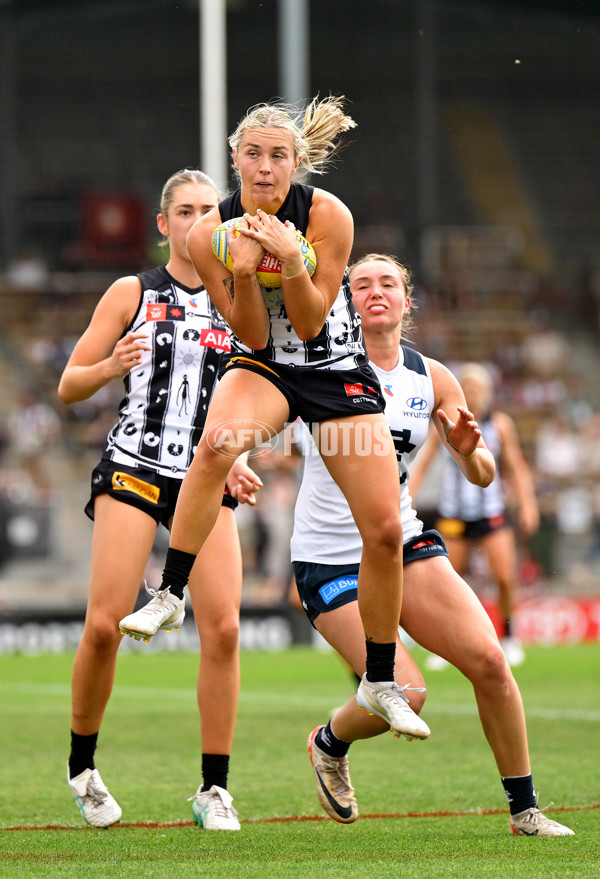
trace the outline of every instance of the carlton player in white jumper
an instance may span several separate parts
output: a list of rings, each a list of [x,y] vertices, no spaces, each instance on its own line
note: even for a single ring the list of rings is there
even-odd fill
[[[213,181],[200,171],[187,169],[174,174],[164,185],[157,225],[170,249],[167,265],[116,280],[100,300],[61,377],[59,393],[65,404],[87,399],[112,379],[123,379],[124,393],[115,427],[110,433],[101,461],[92,474],[92,493],[85,512],[94,520],[90,588],[84,632],[75,659],[72,680],[71,748],[67,778],[83,818],[93,826],[109,826],[121,818],[121,809],[106,788],[95,765],[94,754],[101,723],[112,689],[120,636],[119,620],[133,609],[159,523],[170,527],[181,484],[199,442],[217,377],[221,354],[229,349],[229,329],[210,300],[186,250],[186,236],[192,224],[219,201]],[[239,611],[242,581],[241,554],[233,510],[239,500],[252,503],[261,480],[240,460],[228,476],[230,490],[221,491],[218,519],[191,576],[190,587],[202,651],[198,682],[198,702],[201,719],[203,783],[193,799],[193,818],[206,829],[240,829],[227,787],[228,766],[233,737],[239,687]],[[177,628],[184,619],[181,611],[165,629]]]
[[[517,835],[570,835],[573,831],[547,818],[537,807],[529,760],[525,720],[521,696],[489,618],[473,592],[451,567],[441,536],[435,531],[423,532],[409,495],[409,462],[425,439],[430,418],[435,424],[445,446],[467,478],[476,485],[490,484],[495,472],[495,464],[467,407],[459,382],[445,366],[399,344],[410,303],[410,275],[393,257],[371,253],[349,269],[354,304],[360,316],[368,353],[388,400],[386,412],[395,441],[400,475],[404,534],[404,598],[399,623],[415,641],[454,664],[472,683],[483,728],[493,753],[511,809],[510,828]],[[346,502],[318,458],[309,454],[298,499],[292,554],[300,600],[311,622],[359,676],[365,669],[365,649],[357,603],[356,581],[361,559],[361,542]],[[315,728],[309,737],[308,744],[319,801],[328,814],[339,823],[350,823],[358,819],[358,808],[348,769],[348,750],[352,742],[378,735],[391,728],[380,718],[359,710],[355,696],[326,725]],[[398,638],[396,652],[396,679],[417,712],[426,700],[422,676],[411,655]]]
[[[353,242],[353,219],[346,205],[326,190],[296,183],[298,172],[322,172],[339,145],[339,136],[356,124],[344,111],[342,98],[313,99],[301,114],[283,104],[261,104],[249,110],[230,138],[233,162],[241,184],[234,196],[197,222],[188,235],[188,249],[212,299],[240,342],[226,365],[211,402],[205,431],[182,487],[165,564],[161,592],[169,604],[161,609],[162,598],[155,598],[150,612],[162,612],[165,624],[180,611],[191,566],[213,524],[228,460],[270,438],[298,417],[314,426],[315,435],[338,431],[352,436],[346,453],[327,456],[326,465],[348,502],[362,537],[363,549],[358,591],[366,654],[366,670],[358,690],[357,698],[397,730],[424,739],[430,734],[427,724],[415,715],[394,682],[395,639],[402,598],[402,532],[399,491],[393,442],[383,412],[385,404],[376,376],[367,361],[345,274]],[[231,229],[226,236],[233,271],[227,270],[212,250],[212,234],[224,220],[241,211],[243,219],[237,238]],[[267,252],[281,262],[281,289],[276,294],[260,285],[255,271]],[[315,250],[316,268],[312,275],[307,271],[296,235],[297,226]],[[365,431],[378,438],[379,454],[361,455],[357,448]],[[131,628],[146,626],[143,608],[126,623]]]

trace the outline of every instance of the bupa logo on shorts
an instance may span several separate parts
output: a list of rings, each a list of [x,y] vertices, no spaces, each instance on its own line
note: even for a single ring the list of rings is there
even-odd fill
[[[231,352],[230,333],[221,330],[209,329],[205,328],[200,331],[200,345],[206,347],[222,351]]]
[[[412,397],[406,401],[408,406],[412,409],[416,411],[421,411],[427,408],[427,401],[420,397]]]
[[[116,491],[129,491],[137,495],[154,504],[158,503],[160,492],[160,488],[150,484],[128,473],[116,471],[113,475],[112,480],[112,488]]]
[[[329,604],[335,598],[342,593],[352,589],[357,589],[358,583],[358,578],[356,575],[339,577],[325,584],[319,589],[319,593],[324,603]]]
[[[166,303],[146,304],[146,321],[161,321],[170,320],[177,321],[185,319],[185,310],[179,306]]]

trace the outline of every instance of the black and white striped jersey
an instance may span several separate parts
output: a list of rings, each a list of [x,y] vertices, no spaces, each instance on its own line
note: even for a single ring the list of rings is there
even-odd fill
[[[494,457],[497,469],[496,475],[492,483],[484,488],[470,483],[454,460],[449,456],[444,455],[444,462],[438,507],[439,514],[444,517],[466,521],[475,521],[500,515],[505,511],[505,493],[498,470],[501,447],[500,436],[492,418],[488,416],[478,421],[484,441]]]
[[[314,367],[336,369],[354,368],[366,362],[359,317],[353,306],[348,275],[345,270],[341,286],[327,318],[320,332],[315,338],[304,341],[298,338],[288,318],[285,307],[282,288],[261,287],[270,318],[270,336],[266,347],[259,351],[254,351],[243,344],[234,333],[231,338],[232,352],[300,367]],[[289,193],[276,215],[282,222],[289,219],[302,234],[306,235],[314,187],[303,184],[291,184]],[[239,189],[218,205],[222,222],[242,216],[244,211],[241,201],[241,193]]]
[[[221,354],[230,351],[230,331],[203,288],[188,288],[176,281],[163,266],[139,274],[141,289],[139,308],[128,330],[147,332],[151,350],[142,352],[143,362],[124,377],[125,395],[120,404],[118,420],[108,437],[104,457],[123,464],[148,467],[169,476],[183,478],[191,462],[205,423],[207,409],[216,383]]]

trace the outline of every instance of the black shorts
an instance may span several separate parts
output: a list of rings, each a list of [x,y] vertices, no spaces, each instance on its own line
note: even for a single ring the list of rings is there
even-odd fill
[[[181,479],[165,476],[153,470],[119,464],[109,459],[102,459],[92,473],[91,482],[91,496],[85,508],[85,513],[90,519],[94,520],[94,500],[98,495],[107,494],[119,501],[134,506],[151,516],[157,523],[161,523],[168,528],[170,520],[174,513],[182,482]],[[235,510],[239,502],[230,495],[226,486],[221,504]]]
[[[312,625],[320,613],[330,611],[357,600],[359,563],[343,565],[331,565],[299,561],[293,561],[293,567],[297,588],[302,605]],[[436,530],[428,530],[408,541],[403,548],[403,566],[415,561],[431,557],[448,555],[444,540]]]
[[[243,368],[265,377],[275,385],[287,400],[290,410],[289,421],[293,422],[298,416],[307,424],[358,414],[377,413],[385,411],[385,402],[378,379],[367,359],[357,368],[336,370],[323,367],[291,366],[253,356],[237,355],[223,362],[220,373],[236,368]]]
[[[509,526],[508,520],[504,514],[499,514],[492,517],[469,521],[460,519],[448,518],[438,518],[436,522],[436,527],[443,536],[449,539],[453,538],[457,539],[476,540],[496,531],[500,530]]]

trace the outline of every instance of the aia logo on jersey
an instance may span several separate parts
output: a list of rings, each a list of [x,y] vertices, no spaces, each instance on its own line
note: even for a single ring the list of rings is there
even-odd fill
[[[202,329],[200,332],[200,344],[201,346],[229,352],[231,351],[230,334],[221,330],[211,329]]]
[[[147,304],[146,311],[146,321],[163,321],[168,320],[177,321],[185,319],[185,310],[179,306],[165,303],[155,303],[153,304]]]
[[[348,396],[354,396],[364,394],[366,393],[376,395],[376,391],[373,387],[369,386],[364,387],[362,383],[344,383],[345,391]]]
[[[407,404],[410,408],[414,410],[421,411],[427,408],[427,402],[422,398],[418,397],[414,397],[407,400]]]

